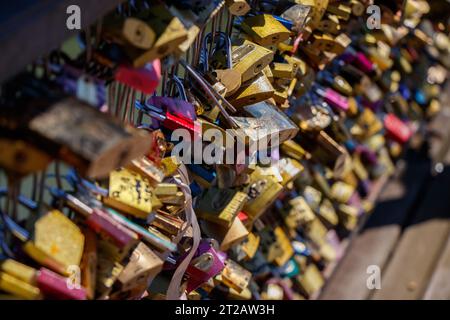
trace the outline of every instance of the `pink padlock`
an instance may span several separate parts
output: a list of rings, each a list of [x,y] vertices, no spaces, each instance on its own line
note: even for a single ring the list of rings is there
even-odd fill
[[[159,84],[161,77],[161,64],[159,59],[157,59],[147,64],[142,68],[134,68],[130,66],[120,65],[117,70],[115,76],[115,80],[145,94],[151,94],[155,91]]]
[[[187,284],[187,292],[191,292],[213,277],[220,273],[225,267],[224,261],[226,260],[226,255],[215,249],[211,242],[206,240],[202,240],[197,250],[197,256],[193,259],[186,272],[190,276],[189,280]]]
[[[341,95],[332,89],[326,87],[325,91],[324,100],[328,103],[333,107],[345,112],[349,109],[348,99],[345,97]]]
[[[374,66],[372,62],[362,53],[361,52],[357,52],[355,56],[355,60],[353,62],[355,65],[357,67],[362,71],[367,74],[370,73],[374,70]]]
[[[411,128],[400,119],[393,114],[387,114],[384,118],[384,126],[388,137],[392,138],[395,141],[401,144],[405,143],[412,137],[412,132]]]
[[[65,300],[86,300],[86,296],[87,297],[85,288],[79,286],[75,286],[71,287],[68,283],[68,278],[65,278],[45,268],[41,268],[38,272],[36,280],[38,288],[42,291],[45,296],[52,299]]]

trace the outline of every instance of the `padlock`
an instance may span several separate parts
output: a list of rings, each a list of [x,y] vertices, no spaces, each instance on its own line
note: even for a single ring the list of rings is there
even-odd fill
[[[243,110],[248,114],[258,119],[269,119],[271,122],[270,126],[264,128],[269,131],[271,134],[274,133],[278,135],[278,139],[277,143],[280,144],[291,139],[297,135],[299,129],[286,114],[281,111],[276,107],[265,101],[264,102],[256,103],[249,105],[243,107]],[[272,147],[277,146],[273,140],[270,141]]]
[[[160,210],[155,215],[155,217],[151,224],[161,230],[164,230],[167,234],[176,235],[179,233],[183,226],[185,222],[183,220],[178,217],[165,213]]]
[[[127,65],[119,65],[116,70],[114,76],[115,80],[119,83],[126,85],[128,87],[141,92],[145,94],[153,94],[158,86],[160,82],[161,76],[161,63],[159,59],[156,59],[152,61],[139,68],[135,68]]]
[[[227,259],[225,262],[225,266],[221,273],[218,277],[220,277],[220,281],[231,289],[233,289],[239,293],[246,289],[251,279],[252,275],[250,272],[231,259]]]
[[[4,272],[0,272],[0,288],[1,290],[14,295],[22,299],[26,299],[33,300],[41,299],[42,297],[40,290],[36,287],[31,285],[26,282],[19,279],[9,274]]]
[[[205,221],[201,223],[202,229],[209,237],[212,237],[220,242],[220,250],[225,251],[229,250],[233,246],[241,243],[246,240],[249,235],[249,231],[245,227],[244,225],[238,217],[236,217],[229,228],[213,223]]]
[[[407,142],[412,136],[412,132],[410,128],[403,122],[397,117],[393,114],[389,114],[384,117],[384,126],[388,136],[398,143],[403,144]]]
[[[326,198],[325,197],[320,205],[318,212],[319,218],[320,216],[325,223],[332,227],[336,227],[338,225],[339,219],[333,205],[329,199]]]
[[[153,186],[155,186],[163,181],[165,174],[162,168],[156,166],[155,164],[145,157],[133,160],[126,168],[139,174],[143,177],[147,178],[149,183]]]
[[[201,241],[197,250],[197,254],[191,262],[186,272],[190,276],[187,285],[187,292],[194,290],[204,283],[218,274],[225,268],[224,262],[225,260],[223,256],[215,249],[213,244],[208,240]]]
[[[289,183],[294,180],[301,174],[304,169],[304,167],[301,163],[294,159],[290,158],[283,158],[279,160],[278,166],[280,170],[280,173],[283,179],[282,184],[285,186]]]
[[[307,153],[301,146],[292,140],[288,140],[284,142],[283,142],[280,147],[281,151],[288,156],[298,161],[302,160],[306,157]]]
[[[325,19],[322,19],[317,29],[324,33],[327,33],[335,35],[339,33],[341,31],[341,27],[337,16],[332,14],[327,14]]]
[[[131,255],[129,261],[119,275],[118,278],[119,289],[121,297],[123,297],[124,292],[131,291],[136,288],[139,292],[132,292],[132,297],[139,298],[145,290],[149,287],[150,283],[162,269],[163,264],[163,260],[159,257],[148,247],[144,243],[140,242]],[[130,299],[130,296],[126,297]]]
[[[307,296],[311,296],[322,288],[325,282],[323,277],[318,269],[315,264],[309,264],[306,270],[300,275],[297,278],[298,283],[303,293]]]
[[[24,176],[30,173],[44,170],[50,163],[52,159],[46,152],[42,151],[25,141],[19,140],[13,140],[2,138],[0,138],[0,148],[2,151],[0,158],[0,166],[12,173],[20,176]]]
[[[136,17],[127,17],[125,20],[120,17],[110,15],[105,17],[102,27],[103,37],[116,43],[123,44],[127,44],[146,51],[152,47],[156,39],[156,35],[153,29],[144,21]]]
[[[277,242],[283,253],[281,256],[279,256],[275,257],[274,261],[276,265],[281,266],[285,265],[290,258],[291,258],[294,253],[292,246],[288,237],[281,227],[277,226],[274,230],[274,234]]]
[[[157,231],[149,226],[147,229],[129,220],[119,213],[108,207],[107,211],[113,219],[122,224],[131,230],[138,234],[139,237],[152,245],[161,251],[170,251],[172,252],[176,250],[177,246],[166,237],[159,232],[155,232]]]
[[[328,6],[329,2],[328,0],[323,1],[315,0],[295,0],[295,3],[304,5],[312,7],[311,8],[311,18],[309,22],[307,24],[312,30],[316,29],[322,19],[322,18],[325,13]]]
[[[227,97],[234,94],[240,87],[242,77],[240,72],[233,68],[232,47],[230,38],[223,32],[214,32],[214,38],[212,32],[206,35],[203,41],[203,45],[201,49],[201,67],[204,74],[208,73],[209,77],[220,82],[217,84],[213,84],[213,87],[222,85],[227,90],[222,94]],[[210,67],[209,58],[210,56],[214,56],[217,51],[221,51],[221,58],[226,62],[222,65],[218,66],[213,64],[212,68]],[[208,54],[208,45],[210,45],[213,49]],[[210,43],[215,39],[216,43]],[[218,44],[223,43],[221,46]]]
[[[271,15],[265,14],[261,14],[250,17],[244,19],[241,24],[241,28],[257,43],[263,46],[275,45],[281,42],[288,40],[290,36],[290,31],[286,28],[278,21]]]
[[[84,236],[78,226],[58,210],[52,210],[37,220],[35,224],[34,237],[34,243],[36,247],[51,256],[56,260],[63,264],[67,270],[71,266],[79,266],[83,252],[84,242]]]
[[[248,196],[244,193],[231,189],[218,189],[213,187],[204,191],[203,193],[197,201],[196,212],[199,217],[219,224],[227,227],[231,226],[234,220],[245,204]]]
[[[347,203],[350,199],[350,198],[355,191],[354,187],[343,182],[339,181],[337,181],[332,185],[331,192],[333,198],[341,203]]]
[[[50,155],[57,157],[76,167],[80,173],[96,178],[104,177],[114,168],[120,165],[126,164],[133,159],[138,157],[148,150],[149,144],[146,134],[130,128],[125,128],[110,116],[102,113],[74,98],[67,98],[52,104],[44,101],[33,100],[33,105],[25,108],[35,116],[31,118],[16,124],[17,131],[29,130],[28,138],[33,140],[33,144],[39,149]],[[17,121],[8,116],[10,123]],[[39,108],[39,113],[30,111]],[[135,145],[131,150],[127,144]],[[9,108],[2,108],[7,114]]]
[[[246,189],[247,194],[249,198],[244,207],[243,211],[248,214],[250,222],[255,221],[259,216],[263,214],[266,209],[274,202],[283,189],[282,185],[277,182],[276,178],[270,175],[263,175],[259,167],[250,175],[250,185]]]
[[[258,250],[260,242],[260,237],[256,234],[252,232],[250,232],[246,241],[242,244],[241,249],[244,255],[244,259],[248,260],[252,259],[255,255],[257,250]]]
[[[145,11],[142,17],[138,16],[137,17],[146,22],[156,35],[156,40],[151,48],[145,51],[127,46],[125,50],[127,54],[130,58],[134,67],[143,67],[146,63],[158,58],[162,58],[178,50],[178,46],[188,39],[188,33],[187,31],[178,17],[172,15],[170,11],[163,5],[152,6],[152,10]]]
[[[247,14],[247,13],[251,8],[249,4],[248,4],[246,0],[226,0],[226,4],[230,13],[233,15],[238,16],[243,16]]]
[[[138,239],[138,235],[115,220],[106,212],[101,208],[91,208],[88,203],[83,202],[84,199],[80,200],[80,199],[70,194],[61,194],[67,206],[86,219],[86,225],[98,234],[104,239],[110,241],[120,249],[124,251],[125,255],[130,249],[130,248],[136,244]]]
[[[265,48],[257,44],[247,40],[242,40],[235,43],[232,47],[232,62],[233,68],[240,73],[242,77],[241,80],[242,83],[246,82],[251,79],[260,74],[263,69],[271,63],[274,57],[274,53],[272,51]]]
[[[249,80],[241,85],[239,89],[234,95],[230,97],[230,102],[236,107],[241,107],[253,104],[264,101],[274,96],[274,89],[272,85],[268,79],[262,71],[253,79]]]
[[[148,181],[139,174],[122,168],[111,172],[109,180],[109,189],[108,196],[103,198],[103,202],[108,206],[134,216],[145,219],[149,215],[152,210],[152,202],[151,200],[153,191]]]
[[[287,211],[285,218],[285,222],[288,227],[292,229],[296,229],[299,226],[307,224],[314,220],[315,216],[311,208],[302,196],[298,196],[290,200],[288,204],[292,207]]]
[[[339,4],[335,3],[337,4],[330,4],[328,5],[326,10],[331,13],[337,16],[341,19],[346,21],[349,20],[350,16],[352,12],[352,8],[344,4]]]

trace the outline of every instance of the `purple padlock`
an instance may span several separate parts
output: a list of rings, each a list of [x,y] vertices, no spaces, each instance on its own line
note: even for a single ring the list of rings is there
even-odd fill
[[[227,257],[226,253],[218,251],[213,244],[209,239],[203,239],[200,243],[195,257],[191,262],[186,272],[190,277],[187,284],[187,292],[191,292],[213,277],[220,273],[224,269],[225,265],[224,263]]]

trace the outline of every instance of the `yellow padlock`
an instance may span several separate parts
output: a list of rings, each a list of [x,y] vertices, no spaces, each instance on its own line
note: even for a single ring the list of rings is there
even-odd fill
[[[261,14],[250,17],[244,19],[241,24],[241,28],[257,43],[263,46],[267,46],[276,45],[281,42],[288,40],[290,36],[290,31],[285,27],[271,15],[267,14]]]

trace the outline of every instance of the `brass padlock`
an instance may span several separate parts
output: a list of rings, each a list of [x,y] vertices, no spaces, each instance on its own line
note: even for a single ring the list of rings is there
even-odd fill
[[[141,241],[132,253],[128,262],[118,277],[119,289],[121,293],[133,291],[133,289],[138,289],[139,293],[131,292],[138,297],[149,287],[150,283],[162,269],[163,264],[163,260],[158,256],[147,246]]]
[[[1,290],[14,295],[22,299],[33,300],[41,299],[42,297],[40,290],[36,287],[31,285],[30,284],[15,277],[5,272],[0,272],[0,288]]]
[[[85,241],[84,236],[79,227],[75,224],[61,212],[57,210],[52,210],[37,220],[35,224],[34,243],[38,249],[43,251],[65,266],[67,270],[71,266],[79,266],[81,261]]]
[[[244,207],[244,212],[248,214],[250,222],[255,221],[270,206],[276,199],[283,189],[283,186],[278,182],[276,178],[270,175],[263,175],[259,167],[250,175],[250,185],[246,189],[249,199],[246,203]]]
[[[306,270],[301,274],[297,276],[297,280],[304,294],[311,296],[322,288],[325,282],[322,275],[318,269],[315,264],[309,264]]]
[[[341,19],[346,21],[349,20],[350,16],[352,12],[352,8],[344,4],[333,4],[335,3],[328,5],[327,10],[329,12],[337,16]]]
[[[294,253],[294,251],[290,241],[288,237],[281,227],[277,226],[274,230],[274,234],[276,239],[276,241],[281,249],[282,253],[282,255],[274,257],[274,261],[276,265],[281,266],[285,265],[290,258],[291,258]]]
[[[241,28],[257,43],[263,46],[275,45],[281,42],[288,40],[290,36],[290,31],[271,15],[267,14],[261,14],[250,17],[244,19],[241,24]]]
[[[232,289],[240,293],[246,289],[250,281],[252,276],[251,272],[247,270],[241,266],[237,263],[230,259],[225,260],[225,267],[219,276],[222,283]]]
[[[268,79],[262,71],[253,79],[249,80],[241,85],[239,89],[234,95],[229,98],[233,106],[237,107],[241,107],[253,104],[264,101],[274,96],[274,89],[272,85]]]
[[[274,53],[272,51],[265,48],[257,44],[247,40],[240,40],[232,46],[232,61],[233,69],[239,72],[242,77],[241,82],[243,83],[251,79],[260,74],[263,69],[271,63],[274,57]]]
[[[106,39],[111,40],[117,43],[125,45],[131,45],[140,49],[147,50],[152,47],[156,39],[156,35],[152,28],[144,21],[136,17],[128,17],[124,19],[120,17],[108,16],[104,19],[102,28],[103,36]]]
[[[35,115],[26,125],[29,131],[28,135],[36,147],[52,156],[59,158],[76,167],[81,174],[96,178],[103,178],[108,175],[110,171],[119,166],[124,165],[146,153],[151,145],[147,134],[141,130],[126,128],[115,119],[74,98],[66,98],[50,105],[46,102],[43,106],[37,100],[35,104],[27,106],[29,112]],[[39,113],[33,112],[34,108],[39,108]],[[38,139],[33,139],[34,134]],[[14,123],[15,119],[9,119]],[[133,144],[133,148],[128,147]]]
[[[247,1],[245,0],[226,0],[226,4],[230,13],[233,15],[238,16],[242,16],[246,15],[251,8]]]
[[[247,194],[231,189],[219,189],[213,187],[204,191],[197,201],[196,212],[198,216],[206,220],[228,227],[232,224],[237,215],[241,210],[246,202],[247,198]]]
[[[247,239],[249,232],[244,225],[240,219],[236,217],[229,228],[218,224],[207,221],[201,221],[202,230],[208,237],[212,237],[220,242],[220,250],[225,251],[229,250],[231,247],[241,243]]]
[[[52,159],[49,155],[30,144],[25,141],[17,140],[11,140],[3,138],[0,138],[0,150],[2,150],[0,157],[0,166],[9,172],[20,176],[24,176],[30,173],[44,170],[50,163]]]
[[[103,198],[103,202],[108,206],[128,214],[144,219],[152,212],[152,197],[154,192],[151,187],[147,179],[143,178],[140,174],[123,168],[115,170],[110,173],[109,184],[109,189],[108,196]]]
[[[260,242],[260,237],[256,234],[252,232],[249,233],[246,243],[245,241],[241,247],[242,252],[245,254],[244,260],[248,260],[252,259],[255,255],[257,250],[258,250]]]
[[[142,50],[129,47],[125,47],[127,54],[130,58],[134,67],[143,67],[146,63],[158,58],[164,57],[178,50],[179,45],[185,42],[188,38],[188,33],[183,24],[178,17],[172,15],[170,11],[163,5],[156,6],[153,6],[151,10],[146,11],[142,16],[136,16],[146,22],[156,35],[156,40],[150,50]]]

